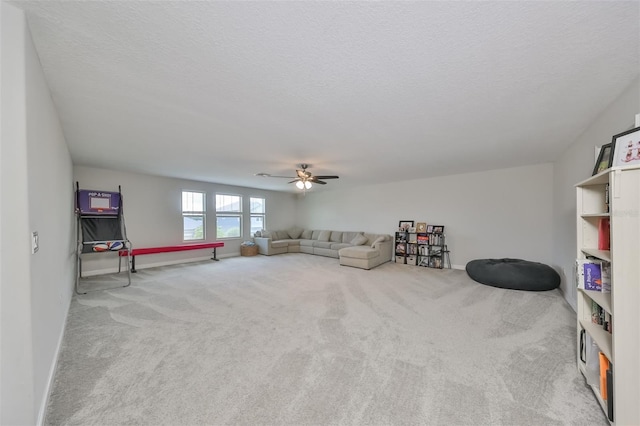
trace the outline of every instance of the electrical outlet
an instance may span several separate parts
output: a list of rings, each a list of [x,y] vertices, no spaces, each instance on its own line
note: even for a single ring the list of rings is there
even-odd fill
[[[38,251],[39,247],[39,238],[38,233],[39,232],[35,231],[33,232],[32,233],[32,240],[31,242],[32,254],[34,254]]]

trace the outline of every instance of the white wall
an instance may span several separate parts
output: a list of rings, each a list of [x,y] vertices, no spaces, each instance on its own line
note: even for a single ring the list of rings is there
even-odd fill
[[[2,127],[0,180],[2,199],[1,223],[2,235],[0,257],[1,310],[0,335],[0,424],[34,424],[37,416],[34,398],[33,359],[31,323],[30,252],[29,239],[27,169],[25,58],[25,45],[26,23],[22,12],[2,1],[0,7],[2,16],[0,26],[2,73],[1,77]]]
[[[576,297],[574,265],[577,254],[576,241],[576,199],[575,184],[591,176],[595,162],[594,155],[594,147],[611,142],[613,135],[620,133],[633,127],[635,114],[640,113],[640,83],[637,78],[609,107],[604,110],[557,161],[554,165],[555,171],[553,186],[554,208],[554,242],[553,246],[554,262],[562,273],[563,279],[561,287],[567,301],[576,309]]]
[[[393,183],[366,186],[353,190],[333,190],[315,193],[311,192],[299,198],[298,221],[301,226],[309,228],[361,231],[394,234],[399,220],[410,220],[444,226],[452,264],[460,268],[464,267],[468,261],[479,258],[519,258],[546,263],[552,262],[552,196],[553,166],[549,164],[538,165]]]
[[[30,257],[31,285],[31,303],[34,376],[34,394],[36,406],[40,407],[39,417],[43,417],[49,389],[54,374],[57,357],[62,340],[65,322],[72,294],[75,277],[75,254],[72,163],[57,113],[29,32],[27,32],[25,44],[26,76],[26,123],[29,208],[29,229],[39,233],[39,251]]]
[[[34,424],[41,421],[69,306],[73,282],[73,265],[70,253],[72,246],[72,187],[71,160],[51,97],[22,12],[3,1],[0,5],[1,17],[1,31],[2,149],[0,175],[2,198],[0,219],[1,239],[0,264],[1,323],[0,370],[1,384],[0,405],[0,424]],[[38,230],[40,237],[40,250],[35,254],[31,254],[31,230]]]
[[[243,196],[243,211],[249,211],[250,196],[266,198],[267,227],[274,228],[288,227],[294,224],[296,216],[295,194],[241,187],[123,172],[80,166],[75,166],[74,171],[74,180],[79,182],[80,189],[91,189],[117,192],[119,184],[122,189],[127,235],[134,247],[141,247],[173,245],[183,243],[182,215],[181,210],[181,190],[205,191],[207,205],[206,242],[216,241],[215,200],[215,193],[225,193]],[[186,251],[136,257],[136,268],[188,260],[202,259],[208,252]],[[83,275],[117,269],[118,261],[116,255],[88,254],[83,262]],[[250,239],[250,224],[248,220],[243,225],[244,236],[238,239],[224,240],[226,246],[217,250],[218,257],[239,255],[242,241]]]

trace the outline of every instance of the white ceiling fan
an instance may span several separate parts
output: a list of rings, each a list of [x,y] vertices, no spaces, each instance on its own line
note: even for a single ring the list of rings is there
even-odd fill
[[[311,188],[313,184],[319,184],[324,185],[328,182],[324,182],[324,180],[333,179],[339,179],[339,176],[333,175],[321,175],[315,176],[306,169],[311,166],[308,164],[302,163],[296,171],[297,177],[287,176],[279,176],[266,173],[257,173],[256,176],[267,177],[281,178],[294,179],[287,183],[295,183],[297,188],[306,190]]]

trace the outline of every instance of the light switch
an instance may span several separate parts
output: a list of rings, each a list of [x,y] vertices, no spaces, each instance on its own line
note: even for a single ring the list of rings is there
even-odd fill
[[[39,240],[38,233],[39,232],[36,231],[32,232],[32,240],[31,244],[32,250],[32,254],[34,254],[38,251],[39,247]]]

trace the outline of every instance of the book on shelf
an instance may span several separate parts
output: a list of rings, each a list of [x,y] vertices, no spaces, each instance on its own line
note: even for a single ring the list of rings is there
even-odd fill
[[[433,234],[429,234],[428,239],[430,245],[442,245],[443,243],[443,236],[442,234],[432,233]]]
[[[604,330],[608,332],[608,333],[612,333],[612,318],[610,313],[605,311],[604,312],[604,317],[602,325]]]
[[[598,250],[610,250],[610,218],[600,218],[598,224]]]
[[[599,264],[593,263],[586,263],[583,265],[584,271],[584,290],[600,291],[602,290],[601,269]]]
[[[576,259],[576,284],[578,288],[593,291],[600,291],[604,293],[611,293],[611,266],[610,262],[600,260],[593,258],[587,259]]]
[[[605,310],[596,302],[592,300],[591,303],[591,322],[598,325],[602,326],[603,329],[609,333],[612,333],[613,323],[613,318],[610,313]]]
[[[606,397],[607,405],[607,415],[608,419],[612,422],[614,421],[613,404],[613,397],[614,399],[613,390],[613,364],[609,361],[609,367],[606,372],[606,379],[607,399]]]
[[[592,323],[600,325],[602,324],[602,307],[592,300],[591,307],[591,313]]]
[[[609,361],[603,352],[599,352],[600,370],[600,394],[602,399],[606,401],[608,397],[607,388],[607,382],[606,380],[607,370],[609,370]]]

